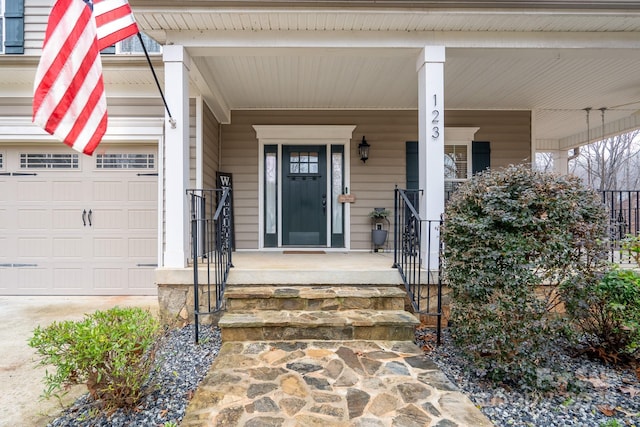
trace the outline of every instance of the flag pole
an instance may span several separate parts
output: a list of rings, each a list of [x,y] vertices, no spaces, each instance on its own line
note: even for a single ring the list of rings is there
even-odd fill
[[[176,120],[172,116],[168,106],[163,92],[156,73],[147,50],[141,34],[142,33],[138,32],[137,36],[140,42],[149,65],[153,75],[156,84],[159,91],[166,110],[169,117],[169,122],[174,130],[176,126]]]

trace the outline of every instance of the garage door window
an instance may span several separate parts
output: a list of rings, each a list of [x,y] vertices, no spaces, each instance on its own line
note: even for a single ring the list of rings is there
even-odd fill
[[[20,169],[79,169],[79,158],[78,154],[68,154],[36,153],[22,153],[20,156]]]
[[[155,169],[155,154],[135,154],[129,153],[127,154],[99,154],[96,158],[96,169]]]

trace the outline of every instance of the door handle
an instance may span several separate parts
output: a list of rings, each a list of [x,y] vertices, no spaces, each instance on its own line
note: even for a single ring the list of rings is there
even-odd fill
[[[91,228],[92,224],[92,210],[90,209],[88,213],[88,219],[89,225]]]
[[[326,194],[323,194],[322,197],[322,202],[323,214],[327,215],[326,214],[326,210],[327,202]]]
[[[86,226],[86,214],[87,214],[86,210],[87,209],[83,210],[82,215],[83,226],[87,227]]]

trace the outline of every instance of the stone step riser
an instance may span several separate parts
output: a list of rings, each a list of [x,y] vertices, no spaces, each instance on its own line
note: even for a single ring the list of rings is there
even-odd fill
[[[312,310],[337,311],[359,309],[382,310],[403,310],[405,305],[403,298],[368,298],[346,297],[310,299],[304,298],[231,298],[227,297],[226,304],[227,310],[231,311],[250,310]]]
[[[411,341],[415,338],[413,325],[378,325],[374,326],[329,326],[315,327],[277,326],[221,328],[223,342],[236,341],[258,341],[271,340],[275,341],[300,340],[371,340],[394,341]]]

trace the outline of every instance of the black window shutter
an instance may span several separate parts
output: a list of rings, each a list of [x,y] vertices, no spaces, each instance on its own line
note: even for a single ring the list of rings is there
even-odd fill
[[[406,141],[406,188],[409,189],[415,190],[419,189],[419,169],[418,146],[418,141]]]
[[[472,141],[472,172],[474,175],[485,170],[490,168],[490,142],[486,141]]]
[[[5,3],[5,33],[6,37],[5,42],[5,54],[24,54],[24,0],[12,0]]]

